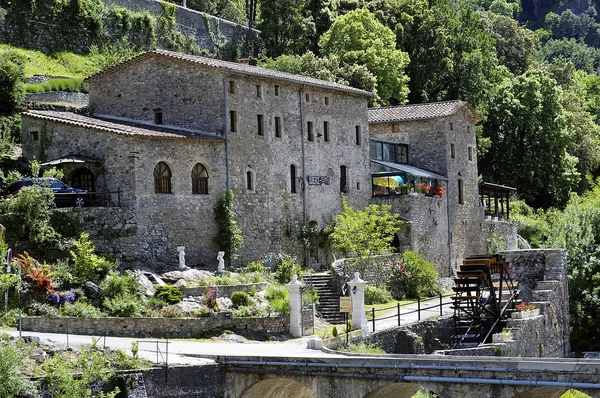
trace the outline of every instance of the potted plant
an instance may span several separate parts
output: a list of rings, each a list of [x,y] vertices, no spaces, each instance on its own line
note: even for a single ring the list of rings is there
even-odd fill
[[[446,194],[445,189],[441,186],[434,186],[433,188],[432,186],[430,191],[433,196],[442,197]]]
[[[425,195],[430,195],[430,191],[431,187],[426,183],[419,183],[418,185],[417,183],[418,192]]]
[[[492,340],[494,343],[505,342],[514,340],[514,336],[512,330],[507,329],[503,329],[500,333],[496,333],[492,335]]]
[[[516,319],[522,319],[534,317],[539,315],[540,311],[534,304],[526,301],[523,301],[515,306],[515,312],[511,313],[511,318]]]

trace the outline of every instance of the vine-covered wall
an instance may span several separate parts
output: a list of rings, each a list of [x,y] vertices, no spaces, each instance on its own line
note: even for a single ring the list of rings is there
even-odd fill
[[[108,46],[120,46],[140,51],[157,48],[196,54],[202,53],[223,59],[232,60],[252,54],[256,31],[206,14],[176,6],[171,3],[152,0],[59,0],[51,2],[41,2],[33,0],[24,0],[18,1],[0,0],[0,15],[5,14],[4,19],[0,19],[0,41],[21,47],[37,49],[44,52],[67,51],[86,53],[94,46],[102,49]]]

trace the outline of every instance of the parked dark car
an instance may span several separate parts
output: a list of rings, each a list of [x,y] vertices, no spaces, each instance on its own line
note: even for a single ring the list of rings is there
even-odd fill
[[[89,202],[89,195],[86,190],[70,187],[70,186],[55,178],[46,177],[48,178],[26,178],[18,180],[10,184],[4,191],[4,198],[13,195],[17,195],[22,191],[23,187],[35,185],[38,185],[45,188],[53,190],[55,202],[58,207],[69,207],[73,206],[77,207],[81,207],[85,205]]]

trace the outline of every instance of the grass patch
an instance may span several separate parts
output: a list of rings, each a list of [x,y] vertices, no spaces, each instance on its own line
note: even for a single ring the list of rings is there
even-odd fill
[[[359,341],[361,342],[351,344],[347,347],[343,347],[340,351],[346,352],[362,354],[386,354],[386,352],[380,347],[376,345],[368,343],[364,341]]]
[[[83,78],[55,78],[48,81],[42,84],[25,84],[25,88],[28,93],[32,93],[52,91],[82,92],[88,92],[88,86],[83,82]]]

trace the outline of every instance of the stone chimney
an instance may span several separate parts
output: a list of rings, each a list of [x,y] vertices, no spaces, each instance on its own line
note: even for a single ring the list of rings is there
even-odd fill
[[[237,62],[241,64],[245,64],[248,65],[249,63],[249,58],[239,58]]]

